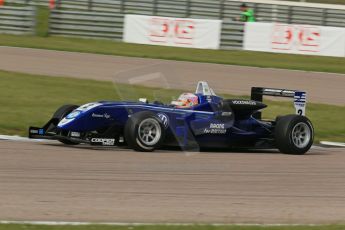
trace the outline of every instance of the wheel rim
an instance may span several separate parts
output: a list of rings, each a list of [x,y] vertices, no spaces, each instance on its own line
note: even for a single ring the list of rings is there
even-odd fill
[[[305,148],[309,144],[311,137],[311,130],[309,126],[305,123],[304,122],[300,122],[295,125],[292,132],[292,139],[295,146],[299,148]]]
[[[140,123],[138,131],[139,132],[138,134],[140,141],[144,144],[148,146],[152,146],[156,144],[157,144],[160,139],[161,135],[161,127],[158,121],[152,118],[147,118]]]

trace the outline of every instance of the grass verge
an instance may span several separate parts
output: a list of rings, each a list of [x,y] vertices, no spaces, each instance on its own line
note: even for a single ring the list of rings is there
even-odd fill
[[[6,46],[23,47],[44,49],[79,52],[113,55],[135,57],[151,58],[172,60],[213,63],[270,68],[277,68],[298,70],[311,71],[341,73],[345,73],[344,58],[315,56],[296,55],[288,54],[279,54],[259,52],[244,51],[224,50],[208,50],[170,47],[132,44],[107,40],[85,39],[78,38],[60,37],[16,36],[17,35],[0,35],[0,46]],[[46,30],[44,25],[40,25],[37,33],[44,36]],[[42,18],[46,17],[44,9],[40,14]]]
[[[29,225],[25,224],[21,225],[15,224],[5,224],[0,226],[0,230],[56,230],[129,230],[191,230],[343,230],[345,227],[344,225],[331,225],[309,226],[248,226],[226,225],[222,226],[200,225],[180,226],[154,225],[132,226],[121,226],[99,225],[70,226],[67,225],[63,226],[55,226],[33,225]]]
[[[40,37],[47,37],[49,32],[49,20],[50,12],[48,8],[47,7],[39,6],[37,8],[36,19],[37,23],[36,28],[36,35]]]
[[[337,4],[344,5],[345,3],[345,1],[343,0],[307,0],[304,2],[311,3],[316,3],[331,4]],[[290,1],[302,1],[300,0],[287,0]]]
[[[49,77],[0,71],[0,133],[12,135],[15,134],[26,136],[28,127],[31,126],[42,126],[48,120],[58,107],[64,104],[75,104],[79,105],[94,101],[105,100],[115,100],[136,99],[140,97],[147,97],[150,101],[157,99],[166,102],[170,101],[182,92],[179,90],[164,90],[139,86],[119,85],[110,84],[107,82],[56,77]],[[345,106],[338,106],[319,104],[307,104],[307,115],[314,124],[316,132],[316,140],[345,141],[345,121],[343,116],[345,113]],[[291,102],[265,101],[269,106],[263,113],[265,118],[270,118],[274,119],[276,115],[289,114],[294,113],[292,104]],[[226,97],[231,98],[231,95],[223,95]]]

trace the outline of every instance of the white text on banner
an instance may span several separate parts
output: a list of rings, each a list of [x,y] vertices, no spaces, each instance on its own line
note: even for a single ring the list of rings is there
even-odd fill
[[[243,48],[246,50],[260,51],[280,53],[288,53],[299,54],[316,55],[342,57],[345,57],[345,28],[304,25],[281,24],[275,23],[263,23],[258,22],[254,23],[246,23]]]
[[[218,49],[220,44],[221,24],[221,20],[189,19],[191,18],[175,18],[154,16],[132,15],[126,15],[124,25],[124,34],[123,38],[124,42],[144,44],[183,47],[209,49]]]

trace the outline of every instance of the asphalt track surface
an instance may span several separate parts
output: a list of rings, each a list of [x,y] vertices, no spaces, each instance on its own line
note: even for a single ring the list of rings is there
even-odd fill
[[[251,86],[258,86],[306,90],[308,94],[308,100],[312,102],[316,102],[339,105],[345,105],[344,89],[345,83],[345,74],[333,74],[286,70],[263,68],[244,67],[227,65],[170,61],[154,59],[134,58],[80,53],[51,51],[47,50],[15,48],[11,47],[0,47],[0,69],[4,70],[52,76],[63,76],[79,78],[142,84],[150,86],[155,86],[171,88],[180,88],[193,92],[197,81],[206,80],[218,92],[235,94],[236,95],[249,95]],[[147,77],[138,81],[143,75]]]
[[[68,147],[55,143],[43,143],[0,141],[0,220],[113,222],[226,223],[303,224],[345,223],[345,150],[313,148],[306,156],[284,155],[273,151],[249,152],[186,153],[173,151],[159,151],[152,153],[139,153],[124,149],[112,148]],[[240,94],[248,94],[251,86],[281,87],[307,90],[310,101],[341,105],[345,104],[344,90],[345,80],[344,75],[220,65],[212,64],[166,61],[149,59],[118,57],[101,55],[0,47],[0,69],[26,73],[91,79],[135,83],[157,86],[191,89],[197,80],[207,80],[215,88],[227,93]]]
[[[245,152],[187,153],[176,151],[158,151],[151,153],[140,153],[117,148],[93,148],[84,146],[70,147],[55,143],[43,143],[0,141],[0,220],[52,221],[130,222],[171,223],[224,223],[305,224],[344,223],[345,217],[345,149],[313,149],[305,156],[284,155],[276,152]]]

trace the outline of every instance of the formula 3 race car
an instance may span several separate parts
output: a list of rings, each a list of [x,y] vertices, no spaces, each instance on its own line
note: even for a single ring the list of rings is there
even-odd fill
[[[167,105],[160,102],[149,103],[143,99],[137,102],[129,101],[103,101],[85,104],[81,106],[73,105],[65,105],[59,108],[43,128],[29,127],[29,138],[57,140],[68,145],[86,144],[108,146],[114,146],[125,145],[137,151],[151,151],[166,146],[176,146],[184,150],[196,149],[233,148],[260,149],[278,148],[282,153],[293,154],[305,154],[313,144],[314,130],[310,120],[305,116],[306,98],[306,93],[301,91],[253,87],[251,93],[251,100],[237,99],[224,99],[216,95],[206,82],[198,82],[195,94],[183,94],[181,99],[171,104]],[[264,95],[294,98],[295,114],[279,116],[274,120],[261,120],[261,110],[267,106],[262,102]]]

